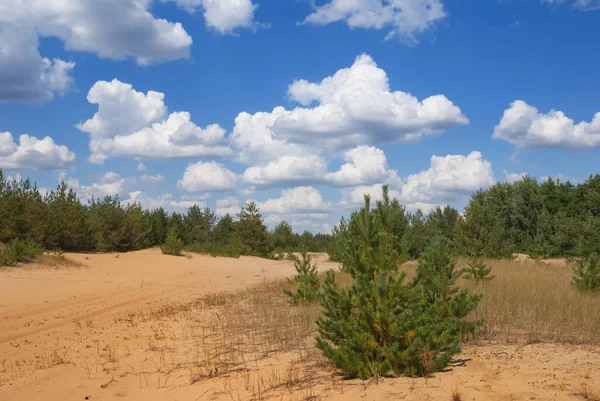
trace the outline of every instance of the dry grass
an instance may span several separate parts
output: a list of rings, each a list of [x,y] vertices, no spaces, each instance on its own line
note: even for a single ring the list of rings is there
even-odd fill
[[[69,258],[63,255],[52,253],[45,253],[35,259],[35,263],[42,266],[47,267],[81,267],[86,266],[79,262]]]
[[[496,276],[491,282],[478,284],[471,282],[463,281],[463,285],[475,292],[484,294],[483,300],[473,314],[474,319],[484,318],[486,322],[479,334],[480,339],[509,342],[523,342],[532,343],[540,341],[547,341],[559,343],[581,343],[596,344],[600,343],[600,294],[580,293],[571,284],[571,269],[563,261],[556,261],[552,264],[531,261],[524,263],[509,260],[495,261],[491,260],[485,262],[494,269],[492,274]]]

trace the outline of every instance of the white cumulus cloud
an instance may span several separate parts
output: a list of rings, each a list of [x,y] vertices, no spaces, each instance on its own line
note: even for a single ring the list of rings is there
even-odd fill
[[[207,26],[215,29],[221,33],[231,33],[237,28],[248,28],[253,26],[254,11],[259,7],[250,0],[162,0],[165,1],[172,1],[192,13],[198,9],[202,9]]]
[[[261,211],[268,214],[287,214],[304,213],[327,212],[331,207],[331,203],[324,200],[319,192],[316,188],[309,186],[302,186],[283,190],[279,198],[269,199],[263,202],[258,202],[257,204]]]
[[[381,182],[386,182],[397,186],[401,184],[401,179],[398,177],[396,172],[389,169],[386,157],[382,150],[371,146],[360,146],[346,152],[344,156],[346,163],[341,166],[339,171],[326,174],[326,181],[338,186],[354,186],[363,185]]]
[[[501,121],[495,128],[493,135],[493,139],[502,139],[524,150],[536,148],[555,148],[573,150],[577,150],[600,147],[600,112],[596,113],[591,122],[580,122],[576,124],[572,119],[567,117],[562,111],[551,110],[545,114],[539,112],[537,108],[529,105],[523,101],[517,100],[511,104],[510,108],[504,111]]]
[[[239,213],[241,208],[239,199],[233,196],[222,199],[216,200],[216,214],[219,216],[223,216],[227,214],[234,218],[236,214]]]
[[[504,170],[503,171],[505,179],[505,182],[512,184],[521,180],[528,175],[526,172],[518,173],[509,173],[508,171]]]
[[[411,94],[399,91],[391,91],[385,71],[379,68],[370,56],[364,54],[356,58],[352,67],[342,69],[318,83],[312,83],[305,80],[295,81],[288,89],[289,98],[303,106],[289,111],[280,106],[270,112],[260,112],[253,115],[244,112],[238,115],[231,139],[238,152],[237,156],[240,161],[251,164],[260,161],[277,159],[283,156],[296,155],[322,154],[326,149],[346,149],[362,145],[372,145],[380,143],[405,143],[418,141],[422,136],[439,134],[454,127],[469,123],[461,110],[443,95],[439,94],[419,100]]]
[[[221,164],[216,162],[199,162],[194,164],[189,164],[184,173],[183,177],[177,183],[178,188],[182,189],[188,192],[226,191],[235,189],[239,177],[233,172],[225,167]]]
[[[409,176],[402,188],[400,199],[407,203],[417,203],[415,202],[442,204],[455,202],[477,190],[486,188],[496,183],[491,167],[491,163],[485,160],[480,152],[474,151],[466,156],[460,155],[432,156],[429,169]]]
[[[256,166],[248,168],[243,175],[243,179],[245,183],[257,185],[263,185],[305,182],[310,181],[312,182],[321,180],[326,173],[327,167],[325,159],[315,155],[305,157],[295,156],[284,156],[268,163],[264,166]]]
[[[145,158],[218,157],[230,155],[232,150],[225,144],[225,130],[214,123],[203,129],[192,123],[189,112],[174,112],[167,116],[167,108],[164,102],[164,94],[156,91],[138,92],[129,84],[114,79],[110,82],[104,81],[97,81],[89,91],[87,98],[90,103],[98,105],[98,111],[92,118],[76,126],[82,131],[90,134],[90,162],[103,163],[107,158],[122,156]]]
[[[62,170],[74,167],[76,155],[63,145],[57,145],[51,137],[46,137],[40,140],[35,137],[24,134],[19,137],[18,145],[10,132],[0,132],[0,168],[9,169],[40,170]]]
[[[323,25],[340,21],[344,21],[351,28],[384,29],[388,30],[387,39],[397,37],[406,42],[413,44],[418,42],[417,35],[430,29],[446,18],[447,14],[441,1],[436,0],[331,0],[321,5],[314,5],[314,12],[305,18],[304,23]]]

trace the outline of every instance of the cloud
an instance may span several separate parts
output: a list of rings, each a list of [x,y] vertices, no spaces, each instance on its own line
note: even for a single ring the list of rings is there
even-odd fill
[[[233,33],[236,28],[249,28],[255,25],[253,21],[255,11],[259,5],[253,4],[251,0],[162,0],[165,1],[173,1],[181,7],[192,13],[201,8],[207,25],[223,34],[229,33]]]
[[[194,164],[189,164],[184,173],[183,177],[177,183],[178,188],[182,189],[188,192],[196,192],[225,191],[235,189],[238,179],[237,175],[219,163],[213,162],[199,162]]]
[[[233,196],[222,199],[216,201],[216,213],[219,217],[228,214],[232,217],[235,217],[236,214],[240,212],[241,206],[238,198]]]
[[[225,143],[225,130],[216,124],[210,125],[203,129],[192,123],[189,112],[174,112],[167,116],[167,108],[164,102],[164,94],[156,91],[138,92],[129,84],[114,79],[110,82],[104,81],[97,81],[89,91],[87,98],[90,103],[98,105],[98,112],[90,119],[77,125],[77,129],[90,134],[90,162],[103,163],[107,158],[122,156],[162,159],[188,157],[217,157],[231,155],[231,150]]]
[[[581,122],[576,124],[561,111],[551,110],[546,114],[540,113],[537,108],[529,105],[523,101],[517,100],[511,104],[510,108],[504,111],[501,121],[495,128],[492,138],[504,140],[514,145],[519,149],[524,150],[539,148],[552,148],[572,150],[577,150],[600,147],[600,112],[595,114],[591,122]]]
[[[10,24],[2,22],[2,17],[0,16],[0,72],[0,101],[17,101],[23,103],[38,103],[52,99],[55,93],[62,95],[74,87],[73,80],[70,74],[75,66],[75,62],[67,62],[61,59],[54,59],[42,58],[38,50],[38,39],[34,31],[30,27],[19,24]],[[2,9],[0,4],[0,14]]]
[[[574,0],[572,5],[573,9],[580,11],[593,11],[600,10],[600,0]],[[561,4],[565,3],[565,0],[542,0],[542,3],[555,4]]]
[[[385,154],[382,150],[374,147],[366,146],[360,146],[345,152],[344,159],[347,163],[343,164],[337,172],[328,173],[325,178],[327,182],[331,183],[337,186],[355,186],[375,183],[380,182],[385,182],[396,185],[401,185],[401,180],[395,171],[389,170]]]
[[[505,182],[512,184],[521,180],[527,176],[528,175],[526,172],[518,173],[509,173],[508,171],[504,170],[503,171],[505,178]]]
[[[377,201],[382,200],[382,188],[383,184],[379,183],[380,184],[366,185],[362,185],[350,188],[345,188],[341,190],[342,198],[340,204],[342,207],[349,208],[355,208],[364,204],[364,196],[369,194],[371,203],[373,206]],[[399,191],[390,187],[389,194],[391,198],[401,199],[401,196]]]
[[[335,22],[344,21],[350,28],[381,29],[389,30],[386,39],[390,39],[396,37],[410,44],[418,44],[417,35],[430,29],[446,18],[447,14],[441,0],[356,0],[352,1],[342,0],[332,0],[320,6],[314,5],[314,12],[305,18],[304,23],[319,25],[324,25]]]
[[[419,209],[427,212],[438,206],[463,202],[474,192],[481,188],[485,189],[494,184],[495,180],[490,163],[483,159],[481,152],[474,151],[466,156],[460,155],[432,156],[429,169],[420,172],[409,176],[402,181],[390,182],[390,197],[397,198],[410,212]],[[352,208],[362,205],[364,201],[364,194],[370,195],[372,203],[382,199],[382,183],[370,185],[363,185],[342,189],[339,207]]]
[[[324,158],[315,155],[306,157],[294,156],[284,156],[263,166],[257,166],[248,168],[243,175],[243,179],[245,183],[257,185],[282,184],[298,183],[312,181],[312,182],[321,180],[327,171],[327,166]]]
[[[123,193],[125,187],[129,184],[133,183],[133,180],[123,178],[118,174],[114,172],[107,172],[101,177],[100,182],[89,185],[84,185],[80,184],[79,180],[72,178],[66,178],[66,184],[75,191],[79,199],[83,201],[88,201],[93,198],[102,199],[107,196],[115,196]]]
[[[126,204],[130,204],[135,203],[139,204],[144,208],[152,210],[155,209],[162,208],[170,212],[186,212],[191,207],[195,205],[201,208],[205,208],[208,206],[206,201],[207,197],[190,198],[183,195],[179,200],[175,200],[171,193],[166,193],[156,197],[152,197],[145,193],[139,190],[135,191],[129,192],[129,197],[123,201]]]
[[[238,152],[237,156],[239,161],[250,164],[256,164],[265,160],[275,160],[283,156],[293,156],[320,155],[326,150],[346,149],[362,145],[374,145],[380,143],[414,143],[424,136],[435,135],[468,122],[461,110],[443,95],[434,95],[420,101],[409,93],[398,91],[391,91],[386,73],[380,69],[370,56],[364,54],[359,56],[351,67],[342,69],[318,83],[312,83],[305,80],[295,81],[288,89],[289,98],[303,106],[290,110],[278,106],[271,112],[260,112],[253,115],[243,112],[238,115],[231,139]]]
[[[147,171],[147,167],[142,163],[139,163],[137,166],[137,171],[141,173],[143,173]]]
[[[283,190],[279,198],[269,199],[263,202],[258,202],[258,206],[263,213],[274,214],[294,214],[303,213],[326,212],[331,208],[331,203],[324,201],[319,191],[313,187],[309,186],[302,186]]]
[[[65,146],[56,144],[50,136],[40,140],[35,137],[24,134],[19,137],[19,144],[15,142],[10,132],[0,132],[0,168],[9,169],[38,170],[61,170],[74,168],[76,155]]]
[[[56,37],[64,41],[67,50],[93,53],[102,58],[117,59],[135,58],[139,64],[145,64],[188,57],[192,40],[180,23],[173,23],[163,19],[155,18],[150,11],[152,0],[104,0],[99,8],[97,0],[63,0],[50,2],[43,0],[5,0],[0,7],[0,21],[9,24],[26,24],[40,36],[47,37]]]
[[[145,174],[140,177],[140,181],[145,184],[153,186],[157,186],[158,185],[164,181],[165,177],[160,174],[156,174],[155,176]]]
[[[429,169],[409,176],[402,188],[400,199],[408,204],[419,202],[426,203],[445,204],[459,201],[477,190],[486,188],[494,184],[495,180],[490,163],[483,159],[481,152],[474,151],[466,156],[460,155],[432,156]]]

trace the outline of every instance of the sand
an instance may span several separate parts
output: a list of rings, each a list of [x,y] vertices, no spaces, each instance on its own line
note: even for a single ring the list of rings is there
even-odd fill
[[[397,378],[366,382],[342,380],[312,352],[307,353],[273,352],[253,362],[252,369],[242,369],[191,383],[187,364],[178,348],[189,317],[175,313],[168,319],[139,319],[146,311],[189,302],[204,295],[235,291],[294,274],[290,261],[272,261],[248,257],[234,259],[195,255],[188,257],[165,256],[155,249],[123,254],[67,254],[68,258],[84,265],[80,267],[49,267],[33,265],[0,270],[0,401],[38,400],[53,401],[76,400],[241,400],[266,399],[289,400],[450,400],[454,391],[464,400],[575,400],[600,393],[600,347],[548,344],[481,344],[465,347],[460,361],[448,370],[426,379]],[[335,268],[323,255],[315,255],[320,269]],[[206,316],[219,316],[218,310],[206,309]],[[156,341],[148,338],[147,332],[156,334]]]

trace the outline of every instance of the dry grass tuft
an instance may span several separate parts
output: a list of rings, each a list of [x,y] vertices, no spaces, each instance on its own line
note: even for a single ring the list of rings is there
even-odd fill
[[[451,401],[462,401],[462,397],[460,393],[459,393],[457,389],[454,389],[451,396]]]
[[[493,273],[496,277],[491,282],[481,283],[463,281],[462,285],[475,292],[481,293],[485,296],[471,318],[477,319],[484,318],[486,322],[478,336],[479,339],[515,342],[535,343],[541,341],[549,341],[559,343],[600,344],[600,294],[580,293],[571,284],[571,269],[562,261],[521,263],[511,260],[489,260],[485,262],[493,268]]]

